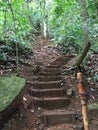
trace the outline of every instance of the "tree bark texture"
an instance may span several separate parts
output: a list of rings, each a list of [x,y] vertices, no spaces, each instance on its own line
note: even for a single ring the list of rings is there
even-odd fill
[[[84,130],[89,130],[89,122],[88,115],[87,104],[86,97],[87,99],[86,95],[86,91],[83,83],[83,77],[82,73],[78,72],[80,73],[77,73],[77,75],[78,87],[77,85],[79,94],[82,107],[82,113],[84,126]]]

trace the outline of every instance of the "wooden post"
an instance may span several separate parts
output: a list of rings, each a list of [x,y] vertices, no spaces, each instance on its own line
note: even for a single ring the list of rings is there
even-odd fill
[[[87,104],[86,97],[87,99],[86,95],[85,86],[84,88],[83,80],[83,76],[81,72],[77,73],[77,75],[78,87],[77,85],[79,94],[82,107],[83,123],[84,123],[84,130],[89,130],[89,122],[88,117]]]

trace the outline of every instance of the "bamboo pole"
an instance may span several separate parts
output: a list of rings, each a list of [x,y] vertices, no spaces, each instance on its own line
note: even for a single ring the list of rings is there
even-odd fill
[[[83,82],[83,76],[81,72],[77,73],[77,75],[78,87],[77,85],[79,94],[82,107],[82,113],[84,126],[84,130],[89,130],[89,121],[88,116],[87,105],[86,96],[86,92]]]

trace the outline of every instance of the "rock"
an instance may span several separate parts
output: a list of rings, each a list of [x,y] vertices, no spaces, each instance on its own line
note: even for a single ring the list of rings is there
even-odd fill
[[[47,128],[47,130],[50,130],[50,128]]]
[[[84,130],[84,127],[79,125],[75,125],[74,124],[73,129],[80,130]]]
[[[69,97],[72,97],[73,93],[73,89],[72,88],[68,88],[70,89],[67,89],[66,95]]]
[[[98,104],[96,103],[91,103],[93,104],[88,104],[88,106],[87,106],[89,111],[93,110],[98,109]]]
[[[34,110],[32,108],[31,113],[34,113]]]
[[[39,130],[43,130],[44,128],[44,124],[40,124],[39,126]]]

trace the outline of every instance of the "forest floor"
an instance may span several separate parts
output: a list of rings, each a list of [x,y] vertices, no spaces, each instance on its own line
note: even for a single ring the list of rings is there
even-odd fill
[[[69,124],[65,124],[57,125],[49,127],[45,127],[39,120],[40,113],[41,109],[37,108],[31,104],[32,100],[29,96],[28,93],[30,87],[30,83],[32,83],[32,80],[37,76],[39,71],[44,67],[42,66],[46,66],[51,63],[50,62],[54,61],[59,57],[63,56],[57,49],[56,47],[52,47],[51,43],[52,42],[48,39],[45,40],[41,38],[41,36],[37,36],[36,39],[39,44],[35,46],[33,46],[33,53],[29,58],[29,59],[22,60],[20,64],[19,65],[19,76],[25,78],[26,80],[26,89],[24,92],[23,98],[23,102],[19,108],[17,112],[12,115],[7,123],[6,122],[4,128],[0,129],[1,130],[65,130],[63,129],[70,130],[74,129],[78,130],[82,124],[82,117],[80,116],[78,121],[77,122],[70,125]],[[98,101],[98,58],[98,54],[92,54],[87,60],[87,65],[85,65],[85,69],[83,73],[85,74],[85,80],[88,93],[89,91],[88,104],[96,103],[97,105]],[[74,93],[74,94],[71,99],[71,103],[68,107],[67,110],[71,112],[73,111],[76,115],[77,114],[81,115],[81,106],[77,90],[77,81],[74,72],[68,72],[64,74],[64,79],[66,82],[67,89],[68,88],[72,88]],[[98,130],[98,109],[94,109],[90,111],[89,110],[90,119],[89,117],[91,130]],[[0,71],[1,75],[5,76],[12,75],[15,73],[13,69],[6,69],[8,70],[1,69]],[[66,62],[63,70],[64,70],[70,66],[71,66],[75,59],[75,57],[71,57],[68,55],[67,54],[68,59]],[[88,73],[85,72],[86,69]],[[78,127],[78,128],[75,127],[79,126]]]

